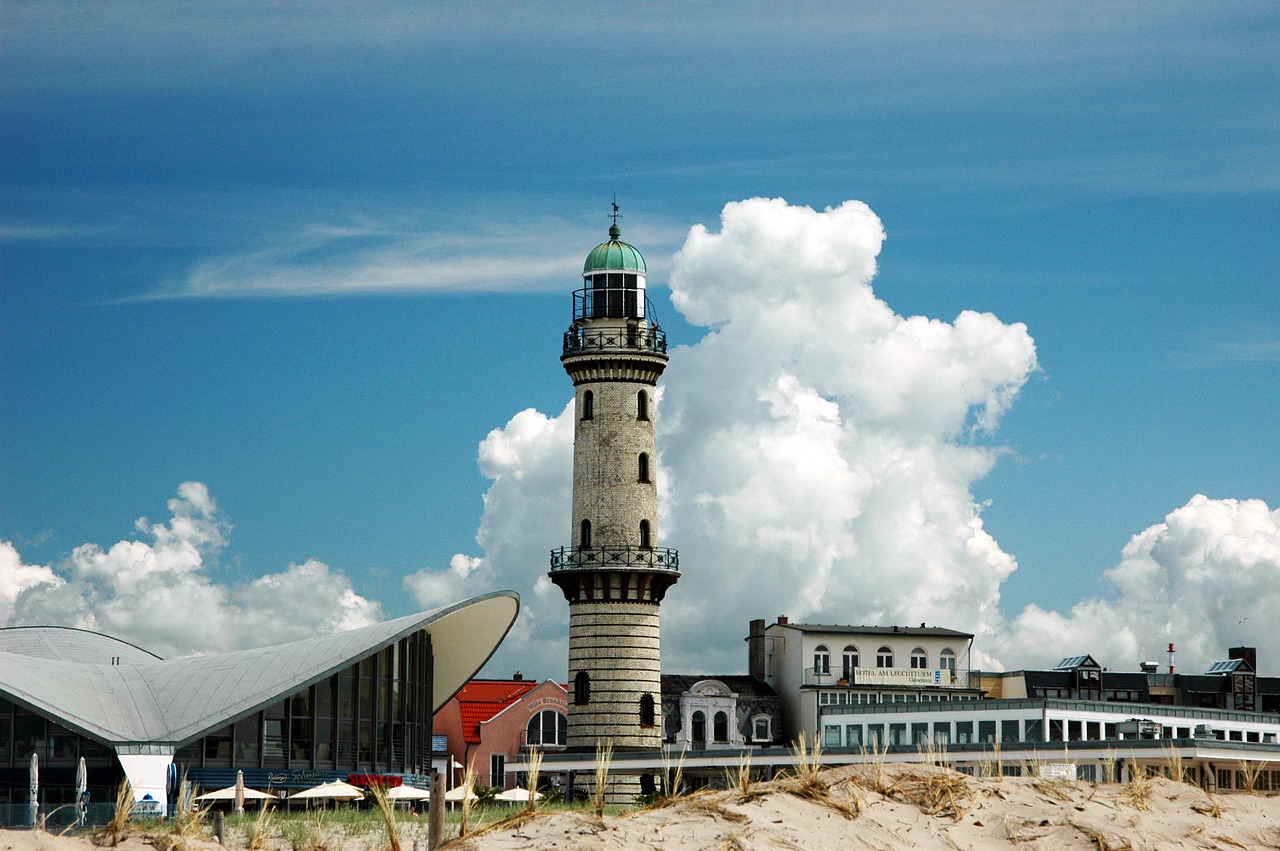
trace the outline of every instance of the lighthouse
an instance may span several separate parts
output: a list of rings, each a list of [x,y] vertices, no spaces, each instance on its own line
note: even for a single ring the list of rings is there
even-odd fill
[[[608,239],[591,250],[583,266],[582,287],[574,292],[572,322],[564,334],[561,361],[576,391],[570,544],[551,551],[549,576],[569,603],[568,706],[567,745],[570,750],[590,751],[607,742],[615,751],[658,750],[662,742],[660,662],[660,605],[667,591],[680,577],[677,551],[659,546],[655,389],[668,361],[665,334],[653,320],[646,294],[647,266],[639,250],[622,240],[615,203]]]

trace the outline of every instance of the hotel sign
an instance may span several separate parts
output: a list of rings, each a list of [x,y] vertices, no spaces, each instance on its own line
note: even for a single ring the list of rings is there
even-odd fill
[[[943,687],[951,685],[951,675],[949,670],[944,669],[938,670],[891,668],[867,668],[859,667],[854,669],[854,684],[859,686],[874,685],[916,687]]]

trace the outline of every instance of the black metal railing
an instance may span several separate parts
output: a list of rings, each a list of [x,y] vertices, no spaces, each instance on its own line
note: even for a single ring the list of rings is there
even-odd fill
[[[656,325],[627,328],[588,329],[572,326],[564,333],[563,354],[603,351],[631,351],[640,350],[650,352],[666,353],[667,347],[665,332]]]
[[[564,570],[600,570],[637,568],[678,572],[678,551],[674,549],[629,547],[611,548],[593,548],[561,547],[550,552],[550,568],[552,572]]]

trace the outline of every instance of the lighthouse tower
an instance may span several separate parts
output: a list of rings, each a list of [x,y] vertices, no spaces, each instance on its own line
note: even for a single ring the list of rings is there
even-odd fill
[[[647,269],[640,251],[621,240],[616,204],[608,240],[591,250],[583,266],[583,287],[573,294],[573,320],[563,339],[562,363],[576,390],[576,416],[574,444],[571,545],[551,551],[550,578],[562,591],[570,607],[568,675],[571,689],[566,745],[572,750],[594,750],[599,742],[610,742],[615,751],[660,749],[662,740],[659,607],[664,595],[679,578],[677,551],[659,547],[654,390],[667,362],[665,334],[651,318],[645,289]]]

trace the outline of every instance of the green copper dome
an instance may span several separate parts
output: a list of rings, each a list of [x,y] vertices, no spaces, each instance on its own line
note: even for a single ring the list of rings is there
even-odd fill
[[[647,268],[644,258],[636,248],[619,240],[621,232],[615,222],[609,230],[610,240],[597,245],[587,256],[583,269],[584,274],[600,271],[632,271],[647,275]]]

